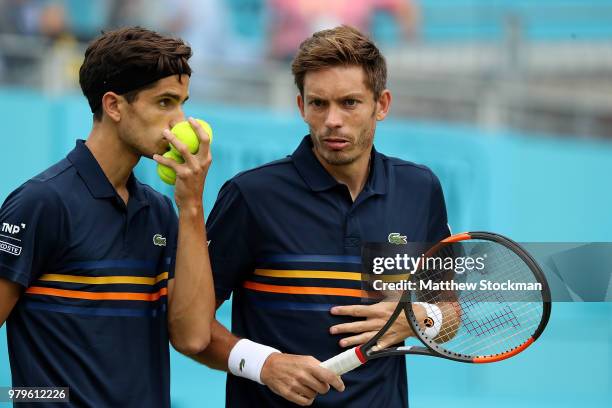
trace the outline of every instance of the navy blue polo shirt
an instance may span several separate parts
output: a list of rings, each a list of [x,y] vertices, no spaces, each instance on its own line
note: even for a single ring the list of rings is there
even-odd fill
[[[75,149],[64,159],[25,183],[9,195],[0,210],[0,276],[23,286],[24,292],[7,320],[7,336],[13,386],[70,387],[71,407],[166,407],[170,406],[169,389],[169,354],[167,320],[167,282],[173,273],[178,223],[171,200],[130,176],[127,186],[130,196],[126,206],[83,141],[78,141]],[[46,404],[34,403],[32,407],[42,407]]]
[[[367,242],[386,242],[390,233],[405,235],[409,241],[436,241],[449,235],[444,199],[439,181],[428,168],[381,154],[373,150],[369,177],[363,190],[353,203],[348,187],[337,182],[323,167],[314,155],[310,137],[306,136],[295,152],[289,157],[237,175],[223,186],[208,220],[207,227],[217,300],[226,300],[233,292],[232,333],[276,348],[286,353],[309,355],[323,361],[342,351],[337,343],[344,335],[330,335],[329,327],[352,320],[348,318],[330,315],[329,309],[335,305],[362,304],[361,265],[361,244]],[[346,388],[342,394],[332,390],[327,395],[316,397],[313,407],[407,407],[407,377],[404,358],[387,358],[373,361],[343,376]],[[228,407],[279,407],[294,406],[260,384],[228,374],[226,401]]]

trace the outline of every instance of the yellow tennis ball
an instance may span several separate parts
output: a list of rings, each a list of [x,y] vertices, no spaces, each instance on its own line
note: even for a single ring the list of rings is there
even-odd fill
[[[193,154],[197,153],[199,146],[199,140],[197,135],[192,127],[188,121],[183,121],[178,123],[172,127],[171,132],[182,142],[187,145],[189,151]],[[213,133],[210,125],[206,122],[200,119],[196,119],[196,120],[208,134],[210,139],[210,143],[212,143],[213,137]],[[170,146],[171,150],[178,154],[180,154],[176,148],[171,144]]]
[[[175,171],[171,168],[162,164],[158,164],[157,168],[157,172],[161,180],[167,184],[174,185],[176,181],[176,175]],[[184,159],[178,154],[172,151],[168,151],[162,156],[171,159],[179,163],[184,163]]]

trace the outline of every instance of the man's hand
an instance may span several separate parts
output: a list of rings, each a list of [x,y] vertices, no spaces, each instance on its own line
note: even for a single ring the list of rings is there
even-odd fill
[[[332,385],[339,392],[344,391],[344,384],[339,376],[331,371],[320,366],[320,362],[312,356],[307,356],[278,353],[272,353],[265,362],[260,375],[261,381],[275,393],[288,400],[301,406],[308,406],[312,404],[317,394],[326,394]]]
[[[366,319],[353,322],[340,324],[330,327],[330,334],[355,334],[355,335],[343,338],[339,341],[340,347],[346,347],[364,344],[368,341],[384,326],[391,316],[397,305],[397,302],[384,301],[371,305],[361,305],[339,306],[333,307],[330,312],[334,315],[342,315]],[[414,334],[406,319],[405,315],[402,311],[395,322],[383,336],[378,341],[374,349],[383,349],[400,342]],[[425,317],[425,311],[423,307],[418,305],[413,305],[413,309],[419,321],[422,320],[419,316]]]
[[[161,164],[166,165],[176,172],[175,196],[175,200],[179,210],[191,207],[201,207],[204,184],[206,176],[212,161],[212,157],[210,151],[210,137],[199,123],[192,118],[189,118],[189,122],[197,135],[199,140],[199,148],[197,154],[191,154],[187,146],[183,143],[171,132],[167,129],[163,131],[164,138],[176,148],[186,162],[181,164],[160,155],[154,155],[154,160]]]

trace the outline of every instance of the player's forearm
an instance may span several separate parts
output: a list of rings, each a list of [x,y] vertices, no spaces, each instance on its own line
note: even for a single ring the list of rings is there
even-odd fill
[[[213,320],[211,331],[211,340],[207,348],[203,351],[195,355],[190,356],[191,358],[211,368],[227,372],[229,356],[232,349],[240,339],[234,335],[216,320]]]
[[[211,326],[214,316],[214,302],[215,298],[204,224],[203,210],[201,206],[179,209],[179,228],[174,281],[168,309],[168,322],[171,342],[176,349],[184,354],[195,354],[206,348],[210,340],[211,334]]]
[[[0,278],[0,326],[1,328],[8,317],[14,306],[18,300],[21,293],[21,287],[17,284],[9,281],[3,278]]]

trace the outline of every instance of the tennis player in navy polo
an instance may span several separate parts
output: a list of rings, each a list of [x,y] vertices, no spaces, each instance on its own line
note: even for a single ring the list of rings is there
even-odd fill
[[[211,160],[206,132],[194,121],[190,121],[201,141],[199,152],[194,156],[167,130],[184,118],[182,106],[188,97],[191,49],[180,40],[166,37],[141,28],[125,28],[103,34],[88,47],[80,72],[80,84],[93,113],[93,126],[87,141],[79,141],[67,157],[26,182],[10,194],[0,210],[0,225],[11,225],[0,235],[0,325],[7,321],[7,335],[13,387],[69,387],[70,407],[169,407],[169,339],[180,352],[193,355],[208,345],[214,306],[214,295],[207,249],[202,200],[205,179]],[[173,167],[177,174],[175,198],[178,209],[178,219],[171,200],[138,181],[131,171],[143,155]],[[169,161],[161,157],[171,141],[186,159],[185,165]],[[31,403],[34,408],[57,404]]]
[[[402,358],[374,360],[340,378],[318,364],[350,346],[365,343],[386,321],[395,305],[390,302],[364,304],[360,279],[362,242],[437,241],[449,235],[445,205],[440,182],[428,168],[382,154],[372,147],[376,124],[388,115],[392,95],[386,88],[386,67],[384,58],[374,44],[357,30],[343,26],[318,32],[302,43],[291,67],[298,88],[297,105],[310,131],[291,156],[239,174],[224,185],[208,220],[209,244],[218,306],[233,294],[231,332],[217,322],[213,323],[211,345],[195,359],[213,368],[228,371],[226,401],[227,407],[288,407],[298,405],[337,408],[407,407],[406,361]],[[384,339],[391,345],[404,339],[398,337]]]

